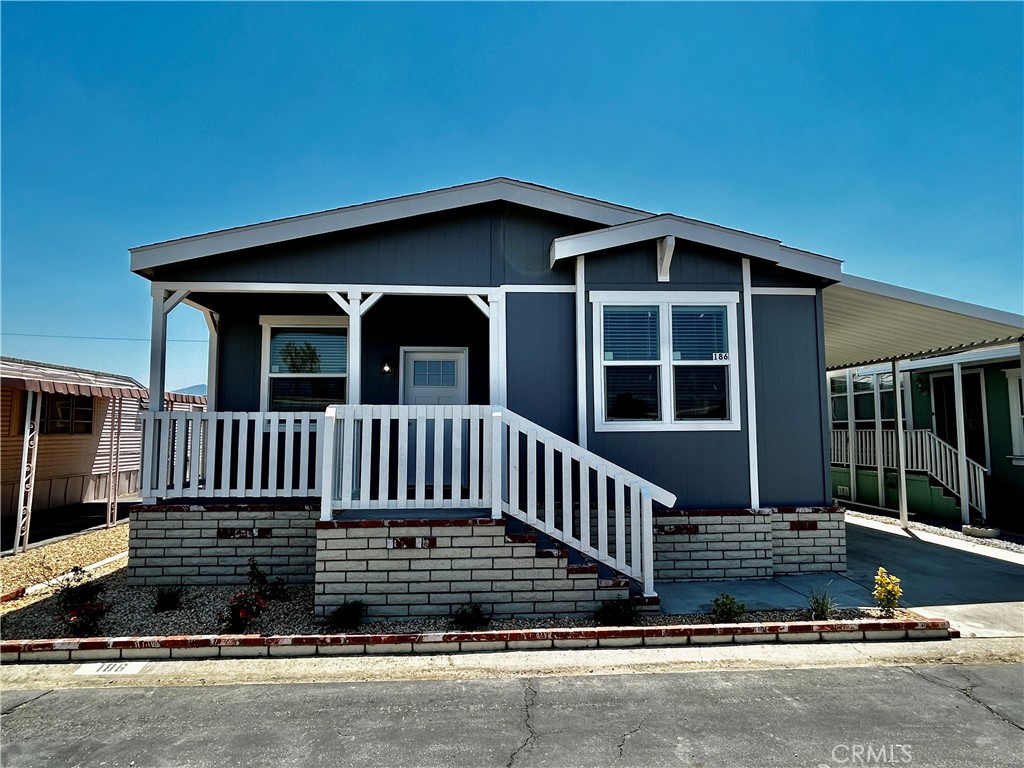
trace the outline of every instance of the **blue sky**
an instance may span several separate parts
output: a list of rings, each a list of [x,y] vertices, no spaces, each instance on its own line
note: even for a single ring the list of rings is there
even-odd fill
[[[148,282],[128,272],[128,246],[503,175],[646,209],[672,212],[778,238],[787,244],[844,259],[848,272],[1016,312],[1024,310],[1024,9],[1019,4],[557,4],[494,5],[230,4],[7,4],[2,5],[2,353],[121,372],[148,380]],[[168,387],[205,382],[206,330],[200,314],[181,305],[169,321]],[[45,338],[28,334],[128,339]]]

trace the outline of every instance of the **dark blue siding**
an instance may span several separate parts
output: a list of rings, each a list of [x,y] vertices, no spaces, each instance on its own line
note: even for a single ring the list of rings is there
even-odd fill
[[[586,278],[589,289],[710,290],[739,290],[742,284],[741,260],[737,255],[716,249],[682,241],[677,242],[670,270],[670,283],[657,283],[656,242],[651,241],[599,252],[586,256]]]
[[[507,310],[507,401],[510,409],[546,428],[574,441],[576,436],[575,295],[566,293],[521,294],[509,293]]]
[[[753,298],[753,321],[760,495],[763,506],[821,505],[827,503],[826,476],[823,447],[826,427],[823,423],[822,394],[825,380],[819,345],[820,326],[816,296],[757,296]]]

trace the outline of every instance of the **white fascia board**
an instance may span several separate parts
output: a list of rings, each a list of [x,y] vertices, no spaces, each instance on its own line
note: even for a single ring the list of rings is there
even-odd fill
[[[778,240],[723,227],[670,214],[663,214],[646,219],[554,239],[550,248],[550,260],[552,267],[559,260],[630,244],[667,237],[672,237],[726,250],[746,256],[769,261],[789,269],[837,281],[841,276],[841,261],[820,255],[783,246]]]
[[[953,313],[968,317],[1009,326],[1007,331],[1024,333],[1024,316],[996,309],[944,297],[865,278],[843,274],[839,284],[847,288]]]
[[[1019,360],[1019,344],[1008,345],[1002,344],[997,346],[944,355],[918,359],[900,361],[900,368],[901,372],[947,368],[956,362],[962,365],[972,365],[996,362]],[[854,372],[861,375],[882,374],[891,372],[891,363],[887,363],[853,368]]]
[[[649,213],[511,179],[495,179],[465,185],[260,223],[131,248],[131,270],[135,271],[208,256],[412,217],[496,201],[506,201],[606,225],[616,225],[649,217]]]

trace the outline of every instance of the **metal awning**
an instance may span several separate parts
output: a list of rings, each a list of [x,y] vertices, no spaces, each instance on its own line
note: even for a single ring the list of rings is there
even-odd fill
[[[7,357],[0,359],[0,383],[5,387],[35,392],[81,395],[108,398],[146,398],[149,392],[143,385],[131,377],[110,373],[74,368]]]
[[[824,315],[826,368],[834,370],[881,362],[922,357],[1021,341],[1024,337],[1024,316],[844,274],[842,281],[824,289]]]

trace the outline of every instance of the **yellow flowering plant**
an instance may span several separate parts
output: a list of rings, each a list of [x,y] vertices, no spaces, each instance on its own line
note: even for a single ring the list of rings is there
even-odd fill
[[[888,573],[883,567],[879,567],[874,579],[875,587],[872,594],[884,618],[893,618],[902,592],[899,578]]]

